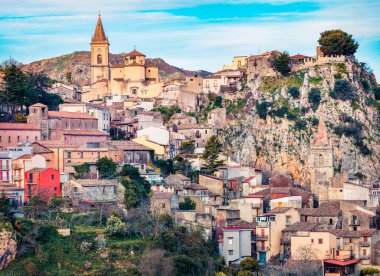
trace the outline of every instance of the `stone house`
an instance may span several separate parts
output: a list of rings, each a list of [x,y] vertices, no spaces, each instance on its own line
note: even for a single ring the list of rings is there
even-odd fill
[[[123,141],[119,140],[121,141],[110,141],[106,143],[122,151],[122,158],[123,164],[147,164],[151,162],[153,160],[154,156],[154,150],[150,148],[140,144],[133,141]]]
[[[196,147],[200,148],[204,148],[206,145],[211,136],[215,135],[216,133],[215,129],[214,127],[209,125],[191,124],[182,124],[177,127],[178,133],[182,134],[188,138],[194,140],[195,142]]]
[[[164,183],[167,185],[172,186],[174,187],[176,191],[182,191],[185,185],[190,185],[191,182],[189,178],[181,174],[171,174],[164,178]]]
[[[297,209],[300,215],[300,221],[305,222],[318,223],[322,227],[329,229],[342,229],[342,212],[339,202],[324,202],[317,208],[307,208]]]
[[[170,122],[170,123],[174,124],[177,126],[181,125],[182,124],[196,124],[196,118],[192,116],[187,115],[183,113],[176,113],[171,117]]]
[[[215,75],[213,76],[208,76],[203,78],[202,86],[203,90],[203,93],[207,94],[211,93],[218,94],[216,95],[220,94],[220,89],[222,84],[222,80],[220,75]]]
[[[274,71],[273,59],[281,53],[277,51],[272,51],[270,52],[266,52],[259,55],[255,55],[248,57],[247,61],[248,65],[247,74],[248,81],[253,80],[260,76],[261,77],[268,77],[277,76],[277,74],[275,70]]]
[[[206,175],[200,174],[199,177],[199,184],[207,188],[210,192],[211,193],[217,194],[221,196],[223,196],[224,192],[224,184],[223,179],[215,176],[210,175]]]
[[[191,228],[196,227],[201,227],[204,231],[206,239],[207,238],[212,238],[212,228],[213,218],[212,214],[200,213],[197,212],[193,210],[176,210],[175,215],[175,220],[178,225],[183,226],[190,230]]]
[[[115,180],[99,179],[74,179],[67,182],[62,185],[62,195],[68,197],[72,199],[74,205],[78,205],[81,202],[112,202],[123,203],[124,199],[124,187],[119,183]]]
[[[178,208],[179,210],[179,200],[177,195],[173,193],[163,192],[158,192],[154,193],[150,200],[152,212],[156,214],[173,214]]]

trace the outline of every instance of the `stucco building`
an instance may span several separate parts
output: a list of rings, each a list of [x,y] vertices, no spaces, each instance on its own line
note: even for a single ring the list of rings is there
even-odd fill
[[[0,149],[5,149],[8,147],[14,147],[21,143],[29,142],[30,143],[41,139],[41,129],[40,127],[30,123],[0,123]]]

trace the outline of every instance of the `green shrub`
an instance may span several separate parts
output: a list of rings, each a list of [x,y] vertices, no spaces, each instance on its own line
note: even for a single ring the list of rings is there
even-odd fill
[[[323,81],[323,77],[319,76],[317,77],[311,77],[309,78],[309,82],[314,85],[318,85]]]
[[[374,91],[374,95],[376,100],[380,101],[380,87],[378,87],[373,90]]]
[[[376,268],[371,267],[367,267],[367,268],[362,269],[360,273],[362,275],[371,275],[380,273],[380,270]]]
[[[370,89],[370,85],[369,81],[365,79],[361,79],[361,84],[365,92],[368,92]]]
[[[274,115],[278,117],[283,118],[285,115],[286,114],[288,113],[288,107],[283,106],[278,109],[274,111]]]
[[[318,126],[319,122],[319,119],[315,117],[312,117],[311,120],[311,124],[314,126]]]
[[[305,120],[299,119],[297,121],[296,119],[295,126],[296,130],[297,130],[301,131],[306,129],[307,125],[307,122]]]
[[[290,58],[288,53],[287,52],[283,52],[285,53],[282,53],[278,56],[274,58],[273,65],[274,63],[274,68],[284,76],[288,75],[291,69],[289,64],[290,62]]]
[[[261,119],[266,119],[266,118],[268,111],[268,107],[272,106],[271,105],[269,102],[265,102],[265,101],[261,103],[256,106],[257,111],[258,115]]]
[[[183,202],[180,202],[179,205],[180,210],[195,210],[196,208],[196,203],[188,197],[186,197]]]
[[[345,80],[338,80],[335,82],[334,89],[330,95],[333,98],[345,101],[350,100],[350,101],[355,100],[358,98],[355,88],[353,87],[349,81]]]
[[[289,93],[294,99],[298,99],[300,95],[300,92],[298,88],[294,86],[293,86],[289,89]]]
[[[321,99],[321,93],[320,89],[316,88],[312,88],[309,93],[308,96],[308,100],[310,104],[311,102],[314,111],[316,111],[318,109]]]

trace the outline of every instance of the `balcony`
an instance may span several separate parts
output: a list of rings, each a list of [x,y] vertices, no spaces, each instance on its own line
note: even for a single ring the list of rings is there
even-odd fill
[[[23,167],[23,165],[21,164],[14,164],[13,167],[13,169],[22,169]]]
[[[259,227],[264,228],[269,227],[269,222],[257,222],[257,227]]]
[[[23,179],[21,175],[14,175],[13,178],[14,181],[21,181]]]
[[[360,241],[359,243],[360,247],[370,247],[370,243],[368,242]]]
[[[351,222],[352,227],[353,226],[360,226],[360,221],[357,219],[353,220]]]
[[[260,252],[267,252],[268,251],[268,247],[266,246],[257,246],[257,251]]]
[[[258,241],[268,240],[268,235],[257,235],[256,238]]]
[[[252,203],[251,206],[252,209],[260,209],[261,208],[261,204],[259,203]]]
[[[0,170],[8,170],[11,168],[8,166],[0,166]]]

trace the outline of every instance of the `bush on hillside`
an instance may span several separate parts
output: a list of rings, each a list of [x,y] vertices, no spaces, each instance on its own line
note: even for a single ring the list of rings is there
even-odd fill
[[[308,100],[310,104],[311,102],[314,111],[316,111],[318,109],[321,99],[321,93],[320,89],[316,88],[312,88],[309,93],[308,96]]]
[[[335,83],[333,91],[329,94],[332,98],[341,100],[345,101],[349,100],[352,101],[357,99],[358,97],[356,93],[356,89],[352,86],[350,82],[346,80],[337,80]]]
[[[294,99],[298,99],[300,95],[300,92],[298,88],[294,86],[293,86],[289,89],[289,93]]]

